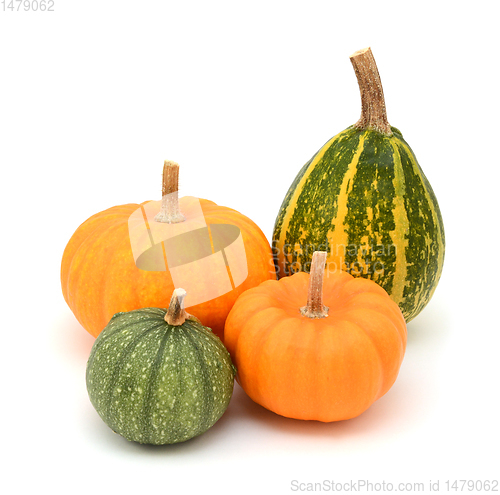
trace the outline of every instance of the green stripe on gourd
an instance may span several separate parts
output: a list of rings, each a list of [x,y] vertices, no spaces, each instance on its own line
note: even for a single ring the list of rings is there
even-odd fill
[[[428,303],[438,283],[443,266],[445,245],[443,222],[436,198],[412,151],[399,130],[388,125],[380,79],[370,50],[355,53],[351,59],[357,74],[362,97],[362,116],[359,122],[340,133],[325,144],[302,169],[288,190],[276,220],[273,235],[273,250],[279,278],[300,271],[308,271],[314,250],[328,251],[327,271],[344,270],[354,275],[372,279],[384,288],[399,305],[407,321],[413,319]]]
[[[181,322],[167,321],[168,311],[158,308],[145,308],[115,315],[96,339],[87,366],[87,388],[91,402],[105,423],[113,430],[129,440],[149,444],[168,444],[182,442],[206,432],[221,417],[228,405],[233,391],[234,369],[228,352],[218,337],[196,320],[189,317]]]

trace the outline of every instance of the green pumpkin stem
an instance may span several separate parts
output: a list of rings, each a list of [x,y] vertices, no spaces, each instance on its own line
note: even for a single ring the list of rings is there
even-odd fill
[[[362,110],[361,117],[354,126],[363,130],[371,129],[388,136],[392,136],[392,130],[387,118],[385,102],[381,80],[376,63],[370,48],[365,48],[354,53],[350,58],[352,64],[357,78],[361,94]]]
[[[175,162],[171,161],[165,161],[163,169],[162,192],[161,210],[155,217],[155,222],[168,223],[177,223],[185,221],[184,215],[180,212],[178,196],[179,165]]]
[[[164,318],[169,325],[178,326],[182,325],[185,321],[191,317],[184,309],[184,299],[186,295],[186,291],[182,288],[178,288],[173,291],[170,303]]]
[[[309,281],[307,305],[300,309],[302,315],[309,318],[324,318],[328,316],[328,310],[329,308],[323,305],[323,279],[327,255],[327,251],[315,251],[313,254],[311,265]]]

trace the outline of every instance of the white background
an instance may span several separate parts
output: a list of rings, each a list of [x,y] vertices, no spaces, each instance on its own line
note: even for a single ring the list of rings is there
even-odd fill
[[[497,2],[287,1],[201,1],[55,0],[55,12],[0,12],[0,138],[2,237],[2,281],[1,434],[5,493],[112,493],[223,493],[290,493],[297,483],[361,480],[392,483],[439,482],[443,494],[448,479],[498,480],[499,419],[498,224],[498,60],[499,46]],[[92,409],[85,387],[85,365],[94,339],[79,325],[60,294],[59,271],[63,249],[75,229],[90,215],[114,205],[160,199],[162,162],[167,158],[181,163],[181,194],[205,198],[238,210],[253,219],[270,239],[276,214],[289,186],[299,169],[328,139],[356,121],[360,112],[359,92],[349,55],[371,45],[382,78],[390,123],[399,128],[412,147],[439,200],[446,229],[447,249],[443,276],[431,304],[408,326],[408,348],[398,379],[391,391],[357,419],[331,424],[284,419],[252,403],[237,385],[227,413],[207,434],[183,444],[155,448],[133,444],[112,433]]]

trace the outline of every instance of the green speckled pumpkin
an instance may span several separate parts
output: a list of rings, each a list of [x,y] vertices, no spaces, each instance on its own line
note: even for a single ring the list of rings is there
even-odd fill
[[[213,426],[226,410],[232,395],[235,371],[228,352],[219,338],[197,320],[186,313],[183,306],[185,291],[176,288],[168,310],[157,308],[147,308],[116,314],[96,339],[87,364],[86,381],[90,399],[97,412],[110,428],[128,440],[146,444],[171,444],[185,441],[203,433]]]

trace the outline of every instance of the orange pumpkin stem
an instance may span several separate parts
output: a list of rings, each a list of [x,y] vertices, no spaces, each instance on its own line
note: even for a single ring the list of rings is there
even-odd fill
[[[170,161],[165,161],[163,169],[162,196],[161,210],[155,217],[155,221],[163,223],[177,223],[185,221],[185,218],[180,211],[179,204],[178,191],[179,166],[176,162]]]
[[[391,136],[392,132],[391,127],[387,119],[385,102],[381,80],[376,63],[370,48],[365,48],[354,53],[350,58],[352,64],[357,78],[361,95],[362,107],[361,117],[354,126],[360,129],[365,130],[369,129],[377,131],[385,135]]]
[[[329,308],[323,305],[323,279],[327,252],[323,251],[317,251],[313,253],[311,265],[308,292],[308,296],[307,305],[300,309],[302,315],[311,318],[324,318],[328,316],[328,310]]]
[[[164,318],[169,325],[178,326],[182,325],[191,316],[185,311],[184,306],[184,299],[186,295],[186,291],[182,288],[178,288],[173,291],[171,300],[168,308]]]

